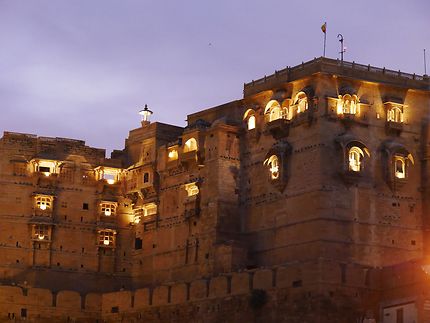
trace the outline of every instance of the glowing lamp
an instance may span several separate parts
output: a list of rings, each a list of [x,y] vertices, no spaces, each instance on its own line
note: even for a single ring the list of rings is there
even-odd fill
[[[106,239],[103,241],[104,245],[108,246],[110,244],[108,239]]]
[[[134,219],[134,223],[136,224],[140,223],[140,219],[141,221],[140,216],[136,216]]]
[[[39,233],[38,238],[40,240],[42,240],[46,237],[44,235],[40,234]]]
[[[111,214],[111,210],[110,209],[106,209],[104,212],[105,216],[110,216]]]
[[[111,185],[115,183],[115,180],[113,179],[107,179],[107,181],[106,179],[107,183]]]
[[[51,173],[47,172],[42,173],[47,177],[51,176],[50,175],[50,174]]]
[[[46,210],[47,207],[46,204],[42,203],[43,204],[39,204],[41,205],[39,206],[41,210]]]
[[[150,117],[153,113],[152,111],[148,109],[147,105],[146,103],[144,109],[139,111],[139,113],[142,117],[142,121],[141,119],[142,125],[150,122]]]

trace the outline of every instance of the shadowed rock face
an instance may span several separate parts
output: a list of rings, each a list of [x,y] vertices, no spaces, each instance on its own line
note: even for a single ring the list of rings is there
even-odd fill
[[[244,98],[190,115],[187,128],[148,122],[130,132],[123,149],[106,158],[104,150],[89,147],[82,141],[5,132],[0,141],[0,238],[1,290],[0,305],[2,318],[66,318],[142,321],[234,322],[253,319],[277,322],[339,322],[378,319],[378,314],[403,315],[405,320],[425,316],[426,276],[421,269],[427,253],[428,171],[427,156],[430,97],[428,78],[326,59],[318,59],[245,85]],[[248,130],[248,119],[255,118]],[[400,284],[398,275],[405,275]]]

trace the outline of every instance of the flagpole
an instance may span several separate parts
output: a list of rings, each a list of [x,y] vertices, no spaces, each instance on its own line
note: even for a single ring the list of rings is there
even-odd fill
[[[424,75],[427,75],[427,71],[426,56],[426,49],[424,49]]]
[[[326,36],[327,26],[327,22],[325,22],[323,26],[324,26],[324,31],[323,29],[324,36],[324,40],[323,53],[323,57],[325,57],[326,51]]]
[[[326,31],[324,34],[324,44],[323,57],[325,57],[326,49]]]

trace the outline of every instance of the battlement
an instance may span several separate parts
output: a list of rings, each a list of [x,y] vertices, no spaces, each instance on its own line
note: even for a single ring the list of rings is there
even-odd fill
[[[41,320],[48,317],[62,319],[79,319],[88,318],[112,321],[121,320],[126,314],[136,318],[146,311],[150,311],[155,308],[178,305],[184,306],[234,297],[242,297],[248,304],[248,298],[258,291],[263,294],[281,290],[296,295],[297,300],[319,283],[318,278],[315,274],[315,268],[319,264],[313,262],[305,264],[297,263],[269,268],[264,268],[227,273],[214,277],[189,281],[168,283],[134,290],[121,290],[116,292],[79,294],[78,292],[65,290],[56,292],[47,289],[35,288],[28,288],[21,286],[0,286],[0,319],[13,318],[19,319],[24,312],[27,319]],[[327,290],[321,294],[338,293],[329,286],[340,281],[343,275],[347,276],[346,290],[365,288],[365,282],[375,284],[379,278],[379,271],[357,266],[347,266],[345,275],[341,273],[341,266],[322,261],[319,265],[324,271],[328,279],[325,285]],[[273,298],[266,301],[273,302]]]
[[[361,64],[354,62],[341,61],[323,57],[319,57],[307,62],[292,67],[288,66],[272,74],[256,80],[244,84],[244,98],[266,90],[271,89],[284,83],[294,81],[318,73],[332,74],[338,76],[350,77],[356,79],[360,79],[366,81],[383,83],[422,90],[430,90],[430,79],[428,75],[420,75],[402,72],[373,66]]]

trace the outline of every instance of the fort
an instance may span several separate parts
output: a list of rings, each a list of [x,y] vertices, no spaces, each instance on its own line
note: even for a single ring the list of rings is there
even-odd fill
[[[430,322],[430,185],[430,128],[430,77],[326,58],[316,59],[245,84],[243,98],[189,115],[186,128],[150,121],[152,112],[146,108],[142,112],[141,127],[130,131],[123,150],[115,150],[108,159],[103,149],[88,147],[84,141],[5,132],[0,140],[0,321],[61,322],[338,322],[394,323]]]

